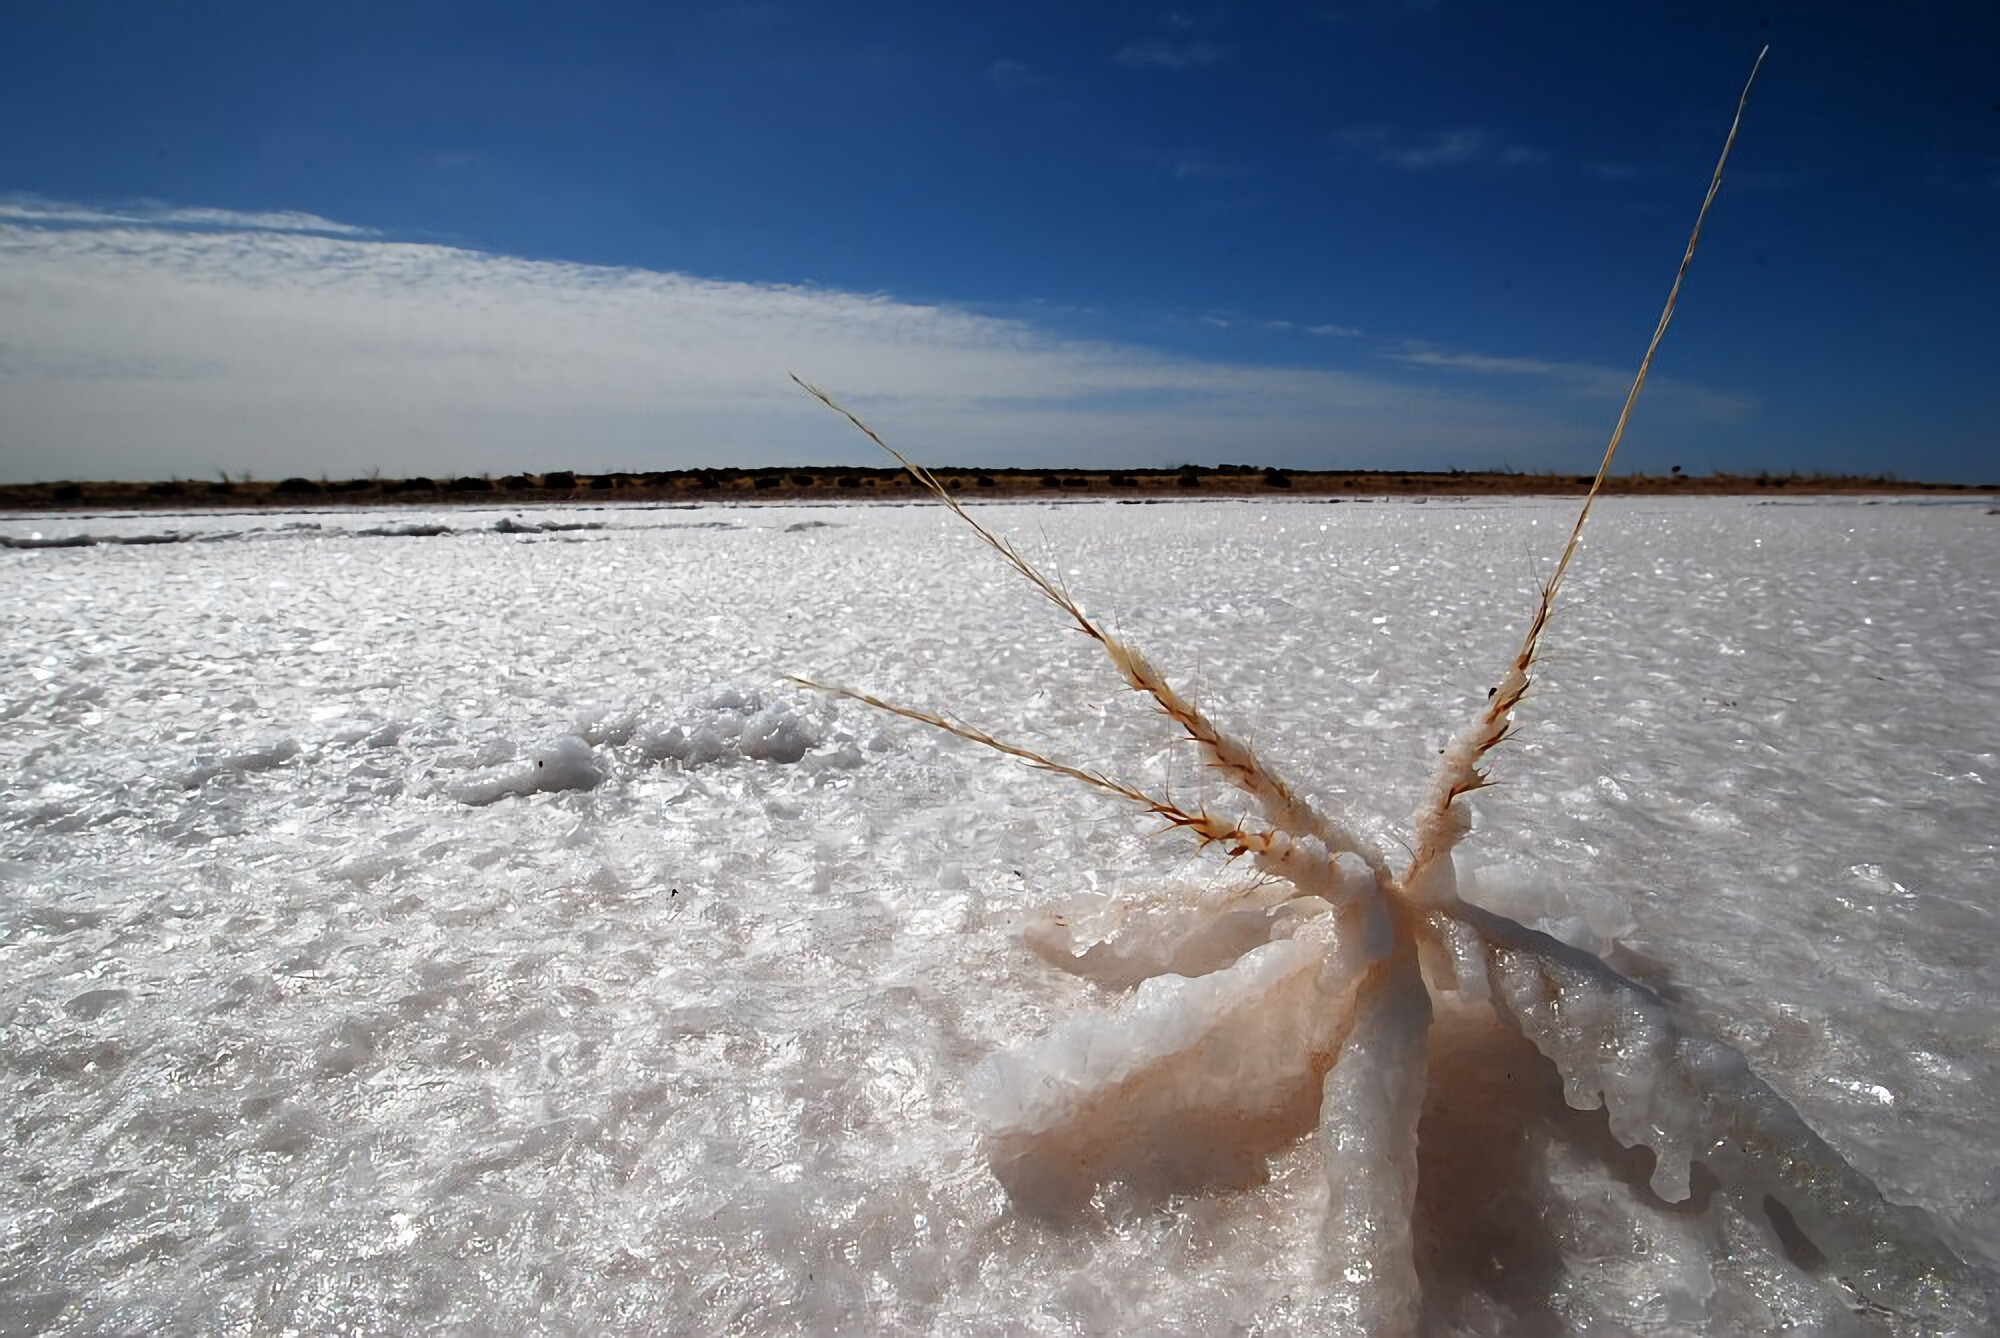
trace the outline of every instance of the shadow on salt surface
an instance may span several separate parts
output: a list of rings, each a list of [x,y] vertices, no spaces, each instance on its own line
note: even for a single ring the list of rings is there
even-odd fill
[[[1837,1275],[1782,1205],[1757,1191],[1732,1193],[1699,1161],[1691,1169],[1688,1197],[1672,1203],[1655,1192],[1656,1157],[1646,1147],[1620,1145],[1606,1109],[1576,1110],[1565,1101],[1562,1080],[1532,1043],[1482,1008],[1446,1002],[1433,1023],[1431,1075],[1417,1125],[1419,1173],[1411,1220],[1413,1262],[1422,1288],[1418,1332],[1511,1335],[1709,1331],[1864,1335],[1906,1330],[1847,1304]],[[1326,1207],[1305,1166],[1307,1137],[1322,1118],[1317,1060],[1301,1073],[1284,1069],[1287,1047],[1249,1027],[1225,1026],[1224,1044],[1203,1047],[1162,1086],[1157,1103],[1128,1091],[1107,1114],[1028,1138],[989,1140],[993,1171],[1010,1198],[995,1248],[1031,1272],[1078,1246],[1178,1217],[1201,1223],[1195,1234],[1234,1238],[1226,1266],[1269,1273],[1241,1290],[1267,1318],[1301,1330],[1342,1329],[1338,1294],[1302,1285],[1280,1297],[1283,1277],[1299,1264],[1280,1241],[1310,1242]],[[1011,1099],[995,1087],[1024,1076],[989,1063],[967,1102],[984,1122]],[[1134,1317],[1110,1304],[1089,1326],[1105,1332],[1130,1327]],[[1314,1001],[1299,997],[1306,1009],[1276,1030],[1295,1038]],[[1129,1059],[1144,1037],[1102,1046]],[[1123,1019],[1145,1020],[1144,986]]]
[[[1433,1038],[1436,1061],[1418,1127],[1420,1175],[1412,1217],[1415,1262],[1423,1288],[1421,1332],[1517,1335],[1649,1330],[1718,1321],[1737,1333],[1789,1329],[1831,1334],[1867,1331],[1807,1275],[1822,1262],[1775,1205],[1733,1205],[1704,1167],[1695,1170],[1689,1199],[1671,1204],[1652,1192],[1653,1155],[1616,1142],[1605,1111],[1577,1111],[1564,1103],[1560,1080],[1530,1043],[1474,1009],[1452,1009],[1439,1016]],[[1157,1122],[1121,1125],[1113,1185],[1093,1194],[1078,1166],[1093,1159],[1087,1148],[1043,1146],[1027,1159],[997,1168],[1033,1253],[1166,1211],[1190,1212],[1200,1203],[1237,1220],[1231,1232],[1277,1233],[1310,1223],[1274,1221],[1301,1207],[1283,1190],[1259,1192],[1262,1208],[1231,1196],[1270,1183],[1321,1119],[1318,1079],[1297,1074],[1278,1100],[1251,1117],[1194,1119],[1182,1108]],[[1633,1239],[1659,1274],[1656,1291],[1618,1308],[1620,1262],[1603,1241]],[[1757,1272],[1766,1304],[1743,1301],[1737,1314],[1708,1314],[1723,1271]],[[1331,1316],[1302,1301],[1301,1327]],[[1719,1271],[1707,1259],[1719,1241],[1729,1257]]]
[[[1441,1015],[1432,1040],[1436,1055],[1419,1125],[1419,1176],[1412,1223],[1426,1325],[1458,1331],[1489,1332],[1497,1319],[1511,1335],[1569,1332],[1561,1303],[1575,1256],[1593,1224],[1696,1247],[1700,1222],[1715,1212],[1716,1180],[1697,1167],[1689,1199],[1677,1204],[1662,1200],[1649,1188],[1655,1159],[1648,1149],[1622,1147],[1611,1133],[1606,1111],[1576,1111],[1563,1102],[1560,1079],[1529,1042],[1470,1008]],[[1593,1192],[1566,1204],[1548,1188],[1562,1163]],[[1696,1323],[1700,1311],[1691,1307],[1684,1319]]]

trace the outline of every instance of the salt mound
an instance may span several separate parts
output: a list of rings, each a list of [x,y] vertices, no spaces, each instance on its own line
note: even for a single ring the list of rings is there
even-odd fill
[[[574,735],[564,735],[534,750],[521,764],[493,768],[479,775],[454,783],[447,788],[451,796],[468,805],[488,805],[505,797],[544,792],[593,789],[607,777],[590,745]]]
[[[667,730],[648,733],[640,741],[640,752],[651,760],[670,759],[691,768],[738,760],[759,760],[788,764],[797,763],[824,740],[822,730],[790,703],[766,703],[760,695],[724,688]]]

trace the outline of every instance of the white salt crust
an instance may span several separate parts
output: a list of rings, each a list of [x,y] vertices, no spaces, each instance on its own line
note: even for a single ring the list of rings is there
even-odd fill
[[[2000,1238],[2000,955],[1993,952],[2000,667],[2000,530],[1982,507],[1604,502],[1523,719],[1458,859],[1464,895],[1608,960],[1648,988],[1637,995],[1578,967],[1559,983],[1589,1016],[1558,1017],[1540,961],[1464,938],[1425,970],[1456,976],[1427,1038],[1429,1086],[1407,1086],[1415,999],[1368,1000],[1308,962],[1355,941],[1336,917],[1291,911],[1113,805],[926,732],[791,690],[783,674],[831,676],[933,706],[1188,799],[1222,796],[1081,646],[936,511],[913,508],[0,519],[6,538],[192,538],[0,550],[0,1155],[0,1311],[26,1330],[1205,1332],[1416,1325],[1431,1333],[1970,1332]],[[984,508],[1180,683],[1311,793],[1387,841],[1443,741],[1494,683],[1568,506],[1437,502]],[[1080,1176],[1008,1159],[1007,1130],[1074,1128],[1036,1074],[1110,1116]],[[1367,1277],[1373,1239],[1410,1236],[1415,1277]],[[1316,1027],[1354,1007],[1341,1065],[1314,1073]],[[1680,1072],[1731,1094],[1737,1127],[1676,1092]],[[1922,1264],[1933,1242],[1969,1262],[1961,1273]]]

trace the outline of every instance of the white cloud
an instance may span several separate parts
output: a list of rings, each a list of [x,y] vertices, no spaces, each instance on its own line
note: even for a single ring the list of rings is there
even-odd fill
[[[1226,458],[1285,464],[1422,466],[1587,448],[1596,420],[1440,381],[1327,368],[1268,368],[1179,357],[1145,347],[1068,339],[1034,324],[871,295],[498,256],[449,247],[385,241],[322,219],[159,209],[160,222],[124,223],[125,212],[47,205],[31,216],[16,202],[0,224],[0,478],[159,477],[251,468],[260,475],[444,474],[541,468],[649,468],[870,459],[869,448],[789,385],[791,370],[836,391],[922,457],[939,462],[1134,465]]]

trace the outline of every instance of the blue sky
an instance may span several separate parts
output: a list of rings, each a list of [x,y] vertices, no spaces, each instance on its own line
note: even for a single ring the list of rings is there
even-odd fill
[[[834,388],[907,449],[932,462],[1136,465],[1234,461],[1329,467],[1582,469],[1595,458],[1663,297],[1743,78],[1760,44],[1773,46],[1710,230],[1627,446],[1624,467],[1880,473],[2000,481],[2000,9],[1990,4],[1331,4],[680,4],[110,5],[68,0],[10,5],[0,74],[16,112],[0,121],[0,478],[463,472],[866,460],[866,447],[789,385],[791,371]]]

